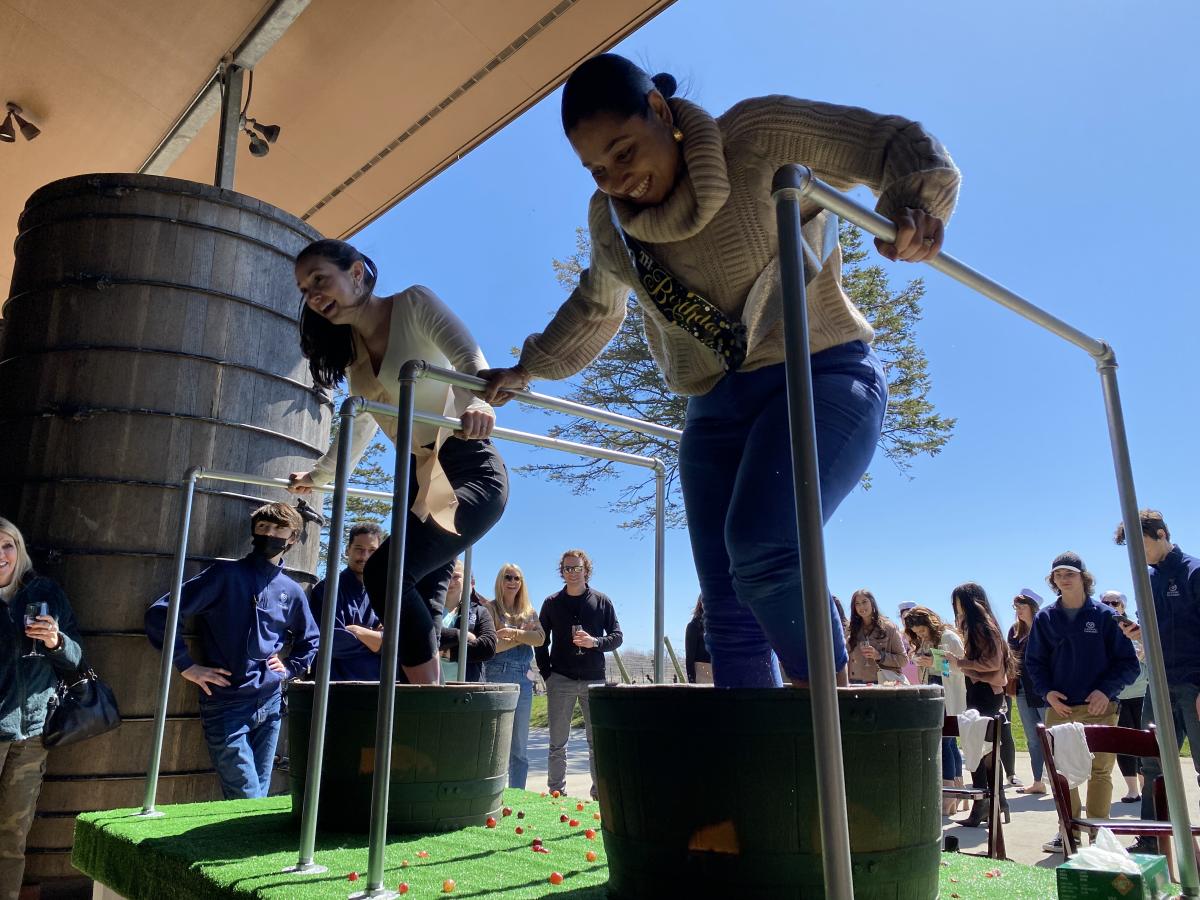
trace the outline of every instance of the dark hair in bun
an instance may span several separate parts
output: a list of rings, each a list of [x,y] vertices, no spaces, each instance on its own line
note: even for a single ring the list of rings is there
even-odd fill
[[[676,79],[668,73],[659,73],[651,77],[641,68],[626,58],[616,54],[606,53],[588,59],[573,71],[563,89],[561,112],[564,132],[570,134],[581,122],[598,114],[607,113],[624,119],[636,115],[647,115],[649,111],[647,95],[655,89],[667,98],[673,97],[677,89]]]

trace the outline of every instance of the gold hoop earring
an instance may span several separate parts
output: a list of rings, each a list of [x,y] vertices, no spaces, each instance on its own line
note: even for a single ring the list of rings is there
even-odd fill
[[[672,134],[673,138],[676,143],[681,143],[684,138],[684,133],[677,127],[673,127]]]

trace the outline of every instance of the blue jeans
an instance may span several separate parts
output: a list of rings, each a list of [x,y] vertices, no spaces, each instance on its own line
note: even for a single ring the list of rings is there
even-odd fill
[[[267,796],[270,785],[275,750],[281,725],[281,693],[278,689],[274,694],[263,698],[201,703],[201,720],[211,759],[221,782],[224,799],[262,798]]]
[[[1181,749],[1185,737],[1189,740],[1192,750],[1192,763],[1197,772],[1197,779],[1200,784],[1200,718],[1197,714],[1196,702],[1200,687],[1190,684],[1170,685],[1171,713],[1173,717],[1177,741]],[[1141,818],[1154,819],[1153,780],[1163,772],[1159,758],[1146,757],[1141,759],[1142,770],[1147,788],[1142,791]],[[1156,721],[1153,708],[1151,694],[1149,689],[1144,698],[1142,713],[1142,728],[1146,729],[1152,723]],[[1181,766],[1186,764],[1186,760],[1181,760]]]
[[[485,681],[489,683],[514,683],[520,686],[520,694],[514,715],[509,762],[509,787],[525,789],[529,770],[528,743],[531,708],[533,696],[533,683],[530,677],[530,665],[532,661],[532,648],[525,646],[505,651],[483,664]]]
[[[1044,716],[1043,709],[1039,707],[1030,707],[1023,689],[1017,694],[1016,701],[1018,712],[1026,737],[1034,782],[1042,782],[1044,769],[1044,756],[1036,725],[1044,723]]]
[[[963,763],[961,753],[958,747],[957,739],[953,737],[943,737],[941,741],[942,761],[942,780],[951,780],[962,777],[963,771]]]
[[[770,687],[782,684],[775,656],[792,678],[807,680],[808,668],[792,475],[791,446],[784,366],[780,364],[748,372],[729,373],[707,394],[690,398],[680,450],[680,475],[691,542],[704,604],[706,644],[711,654],[717,687]],[[866,343],[852,342],[811,355],[822,508],[826,522],[865,473],[878,441],[887,401],[887,383],[880,363]],[[832,631],[836,669],[842,669],[847,661],[843,631],[831,601],[829,620],[820,624]]]

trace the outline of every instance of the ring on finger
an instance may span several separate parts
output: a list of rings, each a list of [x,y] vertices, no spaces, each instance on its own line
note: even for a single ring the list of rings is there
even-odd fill
[[[934,245],[935,239],[931,236],[924,237],[922,242],[926,247],[930,247]]]

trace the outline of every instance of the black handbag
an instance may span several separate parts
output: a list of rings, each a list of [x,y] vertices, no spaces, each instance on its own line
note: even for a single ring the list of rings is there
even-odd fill
[[[92,667],[84,665],[67,679],[60,679],[56,693],[50,703],[50,708],[42,736],[44,745],[48,748],[67,746],[103,734],[116,728],[122,723],[115,695],[109,686],[99,678]]]

